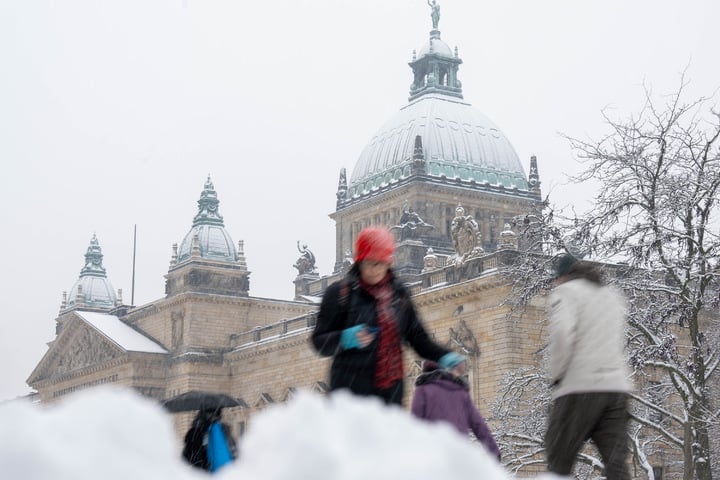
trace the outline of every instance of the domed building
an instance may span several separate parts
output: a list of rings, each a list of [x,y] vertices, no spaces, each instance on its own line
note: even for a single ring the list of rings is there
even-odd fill
[[[431,263],[441,267],[451,263],[459,266],[465,260],[502,249],[502,237],[517,216],[526,214],[537,208],[541,200],[540,181],[536,157],[530,157],[528,175],[508,138],[489,118],[465,100],[458,72],[462,63],[457,48],[451,49],[441,38],[441,32],[433,27],[428,39],[411,58],[412,81],[407,104],[381,126],[362,151],[348,180],[345,168],[341,170],[336,195],[336,211],[330,215],[336,225],[335,277],[339,277],[347,264],[356,236],[366,225],[385,225],[393,229],[400,243],[396,259],[396,270],[408,284],[421,282],[419,275],[426,269],[427,255],[432,252]],[[296,298],[318,295],[329,282],[309,277],[296,279]],[[463,227],[465,239],[458,241],[458,234]]]
[[[253,297],[242,239],[235,244],[219,210],[219,197],[209,176],[205,182],[192,223],[179,244],[173,245],[166,280],[166,296],[141,306],[127,305],[108,296],[106,305],[92,306],[75,291],[75,303],[64,303],[57,321],[57,335],[28,380],[41,402],[56,401],[80,389],[107,384],[128,387],[159,401],[193,390],[227,393],[242,400],[238,406],[222,411],[235,436],[242,435],[255,413],[268,405],[289,400],[299,388],[325,393],[329,358],[320,357],[309,346],[309,336],[315,324],[319,299],[327,287],[344,273],[351,262],[353,242],[362,228],[373,224],[391,227],[397,238],[396,269],[414,296],[414,301],[429,333],[440,342],[465,353],[470,360],[469,378],[475,403],[486,413],[506,371],[535,363],[541,336],[540,307],[530,306],[523,317],[507,321],[510,311],[502,302],[508,292],[508,284],[497,272],[508,250],[517,248],[517,237],[508,225],[514,217],[530,211],[540,201],[540,184],[535,159],[531,159],[529,176],[506,136],[484,115],[464,99],[458,71],[462,63],[457,52],[442,41],[436,19],[428,39],[411,60],[412,80],[408,104],[383,125],[360,153],[349,179],[343,168],[335,194],[336,249],[334,270],[321,276],[315,269],[314,256],[304,245],[296,266],[295,301]],[[410,350],[406,352],[407,386],[419,372],[419,361]],[[191,423],[193,411],[176,415],[176,428],[180,439]],[[102,278],[94,246],[88,263],[94,266],[82,274]],[[413,392],[406,387],[405,405]]]
[[[253,297],[242,239],[235,243],[219,211],[219,197],[209,176],[204,184],[190,228],[177,227],[181,243],[172,245],[164,296],[144,305],[125,305],[108,280],[99,243],[93,234],[79,278],[63,298],[56,324],[56,336],[27,380],[41,404],[59,401],[80,390],[107,384],[130,388],[158,402],[195,390],[225,393],[237,398],[237,406],[222,410],[234,436],[242,436],[255,414],[270,405],[289,401],[298,389],[326,392],[330,359],[318,356],[308,343],[315,324],[319,300],[327,287],[342,276],[352,262],[352,246],[361,229],[370,225],[387,225],[398,238],[395,269],[413,295],[413,301],[428,333],[437,341],[467,356],[469,392],[495,432],[502,419],[493,418],[492,403],[501,397],[507,373],[525,369],[536,372],[542,367],[545,347],[545,297],[537,296],[519,315],[507,303],[511,288],[501,268],[517,258],[518,237],[511,227],[516,216],[534,212],[542,198],[536,158],[530,158],[527,175],[510,141],[491,120],[465,100],[458,72],[463,60],[440,38],[438,10],[433,10],[430,38],[411,56],[412,81],[407,104],[381,126],[361,152],[348,178],[343,168],[335,193],[336,261],[332,271],[320,276],[315,267],[315,257],[304,244],[296,264],[295,301]],[[502,455],[529,467],[516,475],[544,470],[542,449],[518,455],[523,445],[511,444]],[[419,357],[405,349],[405,406],[409,406],[414,380],[421,370]],[[196,412],[174,414],[179,445]],[[661,455],[651,460],[661,465],[675,465],[675,459]]]

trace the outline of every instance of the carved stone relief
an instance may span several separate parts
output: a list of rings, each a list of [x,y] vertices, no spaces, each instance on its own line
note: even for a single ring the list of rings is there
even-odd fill
[[[457,330],[451,327],[449,330],[450,338],[448,346],[454,349],[459,349],[465,354],[471,356],[480,356],[480,349],[477,340],[471,330],[467,326],[466,322],[463,320],[459,320]]]
[[[184,322],[185,310],[184,309],[180,310],[171,312],[172,336],[172,344],[175,349],[183,343]]]
[[[403,207],[403,212],[399,221],[399,224],[391,227],[390,230],[394,232],[398,238],[399,241],[412,240],[418,240],[422,236],[434,229],[434,226],[426,223],[414,209],[405,205]]]
[[[429,247],[424,258],[423,257],[423,262],[424,266],[423,271],[424,272],[436,269],[438,266],[438,258],[435,254],[433,248]]]
[[[113,359],[120,355],[115,348],[105,341],[85,328],[79,332],[60,357],[55,368],[55,373],[61,374],[70,372],[94,365],[100,364]]]

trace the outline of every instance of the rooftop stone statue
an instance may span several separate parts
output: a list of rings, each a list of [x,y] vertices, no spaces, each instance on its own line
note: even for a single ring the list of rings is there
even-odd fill
[[[440,6],[436,0],[428,0],[428,4],[431,8],[431,15],[433,27],[433,30],[437,30],[440,16]]]

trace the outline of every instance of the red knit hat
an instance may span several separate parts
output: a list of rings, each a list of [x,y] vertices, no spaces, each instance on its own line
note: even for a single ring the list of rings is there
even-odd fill
[[[367,227],[361,231],[355,243],[355,254],[354,258],[357,263],[363,260],[373,260],[388,263],[392,263],[392,257],[395,250],[395,241],[394,237],[388,229],[384,227]]]

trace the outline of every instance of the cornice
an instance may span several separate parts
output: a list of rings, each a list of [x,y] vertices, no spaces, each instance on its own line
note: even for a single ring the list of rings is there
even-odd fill
[[[168,363],[172,366],[185,363],[202,363],[216,365],[222,365],[229,350],[222,349],[224,350],[204,351],[185,351],[180,353],[168,354]]]
[[[157,303],[150,303],[152,304],[147,304],[132,310],[126,313],[122,318],[124,322],[131,323],[135,322],[142,319],[156,314],[160,312],[161,310]]]
[[[251,307],[259,310],[296,312],[300,315],[307,313],[308,309],[312,309],[313,305],[308,303],[285,300],[264,299],[256,297],[241,297],[193,292],[184,292],[169,298],[164,298],[135,310],[129,312],[123,317],[123,321],[133,322],[178,306],[184,306],[190,303],[208,303],[218,305],[232,305],[236,307]]]
[[[55,385],[76,379],[80,377],[91,375],[101,371],[107,370],[111,368],[115,368],[132,362],[128,355],[126,353],[124,356],[101,363],[85,367],[74,371],[52,376],[35,383],[42,386]]]
[[[388,194],[400,195],[403,189],[415,185],[430,191],[439,191],[439,189],[454,191],[461,190],[465,193],[474,194],[484,194],[493,197],[507,197],[514,200],[523,201],[532,201],[541,199],[539,194],[529,190],[522,190],[517,187],[513,188],[485,183],[478,183],[473,180],[450,179],[442,176],[436,177],[425,174],[408,177],[379,188],[372,192],[364,194],[356,198],[346,199],[331,216],[340,214],[344,215],[352,212],[357,209],[366,209],[373,206],[373,200],[380,201],[387,198]]]
[[[226,261],[209,259],[202,257],[191,257],[170,267],[167,275],[176,274],[184,270],[188,270],[194,267],[198,267],[207,270],[212,270],[222,272],[233,271],[242,274],[248,275],[252,273],[245,266],[237,263],[233,263]]]
[[[413,300],[418,307],[437,304],[496,288],[506,287],[507,283],[503,282],[500,275],[489,275],[491,276],[479,277],[454,284],[446,284],[436,289],[429,288],[421,291],[413,296]]]
[[[506,188],[493,190],[481,190],[456,185],[451,182],[438,183],[434,182],[423,182],[415,181],[397,185],[393,189],[383,190],[336,210],[330,217],[337,220],[341,218],[352,217],[359,213],[365,216],[373,214],[371,209],[386,208],[390,205],[400,204],[412,196],[433,197],[433,203],[444,200],[438,196],[445,197],[448,204],[457,204],[459,191],[461,190],[462,197],[461,201],[466,202],[470,201],[490,206],[495,205],[516,205],[521,206],[540,199],[533,195],[517,195],[515,190]]]
[[[338,210],[330,215],[331,219],[338,215],[345,216],[352,215],[358,211],[362,211],[371,215],[371,209],[383,206],[391,200],[403,201],[407,195],[407,191],[412,189],[413,185],[407,183],[398,185],[394,188],[381,191],[364,198],[364,202],[359,200],[342,207]]]
[[[304,344],[309,347],[309,339],[312,331],[312,327],[308,327],[303,330],[298,330],[284,336],[244,345],[228,353],[226,357],[229,361],[236,361],[250,359],[255,357],[264,356],[278,351],[290,349]]]

